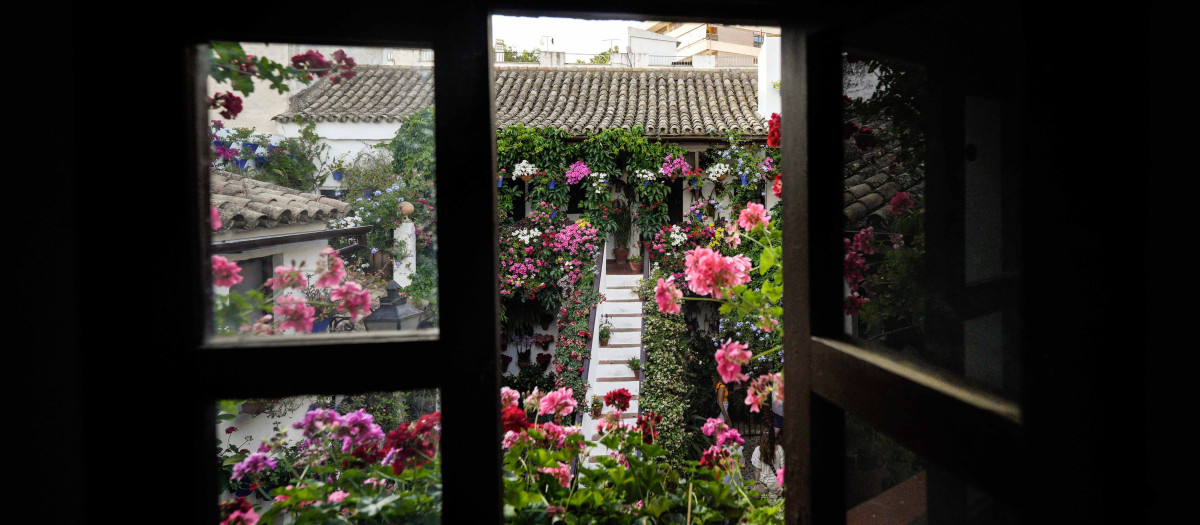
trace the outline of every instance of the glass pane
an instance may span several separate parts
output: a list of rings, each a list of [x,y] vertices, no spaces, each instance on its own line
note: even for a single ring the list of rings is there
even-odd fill
[[[744,516],[758,523],[782,514],[775,418],[770,391],[778,385],[781,302],[780,198],[774,189],[781,154],[771,115],[780,111],[780,28],[649,21],[586,20],[495,16],[493,20],[498,172],[493,180],[500,205],[501,372],[511,403],[503,407],[506,499],[519,521],[538,521],[565,508],[567,521],[611,520],[611,516],[654,508],[653,522],[733,522]],[[567,395],[577,404],[556,421],[582,448],[547,443],[543,434],[560,432],[535,403],[525,406],[518,399]],[[564,473],[559,484],[542,479],[575,461],[579,468]],[[657,300],[673,293],[655,287],[670,278],[677,301]],[[704,270],[736,274],[702,283]],[[756,396],[765,401],[753,411],[744,401]],[[661,487],[656,494],[627,489],[637,486]],[[689,517],[687,500],[694,495],[696,513]],[[708,268],[687,260],[707,256]],[[727,350],[733,358],[718,370]]]
[[[1020,517],[1014,508],[927,461],[848,413],[846,419],[846,451],[845,472],[846,520],[848,525],[872,523],[923,524],[951,523],[960,524],[1020,524]]]
[[[209,169],[212,278],[214,300],[211,333],[221,339],[316,333],[423,331],[436,335],[439,315],[435,181],[436,172],[432,49],[417,49],[283,44],[211,42],[209,52],[210,162]]]
[[[322,522],[367,513],[380,522],[440,523],[442,490],[440,464],[440,392],[434,389],[402,392],[375,392],[346,395],[315,395],[270,399],[222,400],[217,402],[217,450],[215,467],[220,469],[218,491],[222,522],[236,514],[251,523],[260,518],[271,524],[276,517],[304,515],[308,522]],[[405,504],[387,504],[400,499]]]
[[[845,218],[844,300],[845,332],[870,345],[878,345],[942,367],[1006,396],[1017,398],[1019,379],[1017,358],[1019,273],[1016,265],[1020,248],[1017,193],[1020,182],[1020,159],[1013,145],[1020,129],[1019,110],[1010,80],[986,86],[987,80],[1003,76],[995,71],[984,71],[979,63],[969,63],[956,70],[936,69],[947,58],[934,55],[915,62],[847,47],[843,57],[844,125],[843,211]]]

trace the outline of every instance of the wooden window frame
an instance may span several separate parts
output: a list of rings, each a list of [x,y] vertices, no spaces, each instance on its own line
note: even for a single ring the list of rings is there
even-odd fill
[[[310,13],[280,12],[270,24],[221,27],[202,17],[153,30],[179,46],[150,55],[185,65],[184,75],[152,83],[168,106],[192,110],[161,114],[167,130],[186,130],[173,149],[182,159],[163,168],[183,176],[155,178],[155,193],[193,196],[162,241],[184,263],[154,270],[155,281],[169,282],[188,299],[126,343],[128,356],[82,352],[79,362],[84,370],[117,371],[130,364],[161,363],[187,373],[142,379],[136,388],[162,392],[179,418],[183,445],[149,445],[149,449],[195,459],[193,464],[175,469],[195,484],[182,483],[169,511],[209,524],[216,522],[212,461],[213,399],[377,390],[442,388],[444,413],[445,522],[501,522],[500,449],[479,444],[499,442],[498,390],[496,262],[481,265],[481,246],[496,254],[494,185],[457,184],[466,173],[495,173],[489,17],[494,12],[583,17],[639,12],[655,19],[750,23],[743,4],[703,0],[687,4],[583,1],[566,10],[558,3],[513,0],[450,6],[407,5],[404,20],[454,20],[455,29],[380,18],[316,27]],[[454,212],[439,215],[441,294],[469,306],[476,323],[491,330],[443,330],[437,340],[287,340],[252,348],[205,345],[206,239],[207,181],[197,175],[207,153],[203,139],[207,114],[197,103],[206,88],[192,45],[210,40],[233,40],[431,47],[441,59],[435,62],[440,202],[454,202]],[[1145,328],[1127,307],[1096,314],[1068,312],[1051,322],[1038,315],[1056,312],[1037,303],[1025,303],[1033,334],[1052,336],[1021,346],[1023,372],[1026,388],[1018,406],[915,363],[902,362],[846,341],[836,308],[810,308],[809,304],[840,304],[840,210],[816,196],[839,194],[841,181],[807,175],[840,172],[840,96],[839,29],[851,21],[864,24],[867,9],[898,9],[892,4],[865,2],[852,10],[769,1],[754,4],[761,14],[778,14],[783,32],[783,125],[784,156],[784,249],[786,374],[789,386],[785,422],[787,513],[789,523],[842,523],[842,427],[845,412],[853,413],[908,447],[1027,511],[1039,503],[1064,503],[1037,512],[1069,521],[1099,521],[1106,508],[1096,496],[1108,493],[1094,473],[1095,444],[1078,453],[1061,446],[1097,428],[1102,416],[1076,410],[1086,395],[1098,395],[1112,406],[1118,423],[1105,445],[1130,437],[1131,398],[1138,398],[1137,366],[1072,361],[1082,349],[1103,339],[1080,331],[1090,322],[1129,320],[1135,325],[1117,341],[1135,344]],[[79,496],[91,515],[115,513],[108,498],[125,493],[109,486],[112,466],[104,462],[117,438],[84,443],[86,494]],[[312,374],[311,364],[326,362],[331,354],[353,354],[372,364],[353,375],[326,374],[317,385],[297,385],[294,377]],[[1040,86],[1030,104],[1047,116],[1027,124],[1034,131],[1053,124],[1052,117],[1082,115],[1053,105],[1051,88]],[[1064,155],[1038,147],[1040,135],[1022,139],[1033,150],[1026,163],[1046,162],[1048,167],[1026,173],[1027,181],[1065,167]],[[1062,16],[1032,26],[1028,43],[1033,51],[1053,49]],[[1069,84],[1082,66],[1057,72],[1058,63],[1031,53],[1043,82]],[[80,393],[86,398],[129,394],[139,390],[89,377]],[[281,368],[276,375],[239,376],[230,372],[231,363],[268,363]],[[1128,255],[1083,271],[1091,279],[1109,277],[1133,258]],[[84,427],[99,429],[111,412],[99,406],[84,410]],[[1021,283],[1024,289],[1056,282],[1046,269]],[[101,79],[108,70],[97,61],[77,73]],[[1145,233],[1135,213],[1117,232]],[[1025,242],[1054,239],[1027,224]],[[1108,255],[1077,240],[1069,246],[1086,255]],[[1056,202],[1043,197],[1028,200],[1033,210],[1049,209]],[[1134,168],[1133,153],[1116,153],[1120,166]],[[1122,395],[1100,391],[1115,376]],[[1066,190],[1065,178],[1049,178],[1050,189]],[[89,332],[103,322],[84,318],[79,325]],[[1047,220],[1055,214],[1034,211],[1030,216]],[[1083,204],[1066,204],[1066,210],[1084,211]],[[1125,39],[1114,45],[1143,49]],[[1149,150],[1145,141],[1134,144],[1134,151]],[[146,507],[167,510],[162,500]],[[1099,307],[1116,305],[1102,296]],[[1071,375],[1057,371],[1083,366]],[[289,359],[277,359],[283,346]]]

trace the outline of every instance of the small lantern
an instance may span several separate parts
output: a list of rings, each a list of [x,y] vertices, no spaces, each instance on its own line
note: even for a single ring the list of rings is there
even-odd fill
[[[398,207],[401,214],[406,217],[410,216],[415,210],[415,206],[411,202],[407,201],[401,201]]]
[[[387,286],[387,296],[380,299],[380,306],[363,320],[364,324],[368,331],[384,331],[409,330],[417,328],[420,321],[421,310],[410,304],[400,304],[399,290],[401,286],[392,280]]]

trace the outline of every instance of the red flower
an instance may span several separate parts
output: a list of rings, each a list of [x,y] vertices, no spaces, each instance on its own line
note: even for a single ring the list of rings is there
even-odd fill
[[[225,429],[225,433],[227,434],[231,434],[237,431],[237,427],[230,426]]]
[[[781,186],[782,184],[781,173],[776,175],[772,188],[774,195],[778,198],[782,197],[781,193],[782,189]]]
[[[625,387],[608,392],[605,396],[605,405],[612,406],[619,411],[624,411],[628,409],[631,398],[630,392]]]
[[[530,427],[530,422],[524,409],[516,405],[509,405],[503,409],[501,414],[502,418],[502,425],[504,430],[518,432]]]
[[[768,123],[768,128],[767,146],[776,148],[780,147],[780,115],[777,113],[772,113]]]
[[[899,215],[909,210],[915,204],[908,192],[897,192],[890,202],[890,211],[895,215]]]
[[[233,119],[242,111],[243,107],[241,98],[234,95],[230,92],[216,94],[214,97],[209,98],[210,105],[210,109],[216,109],[223,108],[220,113],[225,119]]]

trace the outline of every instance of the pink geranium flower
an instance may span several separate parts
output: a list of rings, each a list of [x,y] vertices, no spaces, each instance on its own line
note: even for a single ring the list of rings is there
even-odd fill
[[[222,227],[222,222],[219,215],[218,210],[215,206],[210,206],[210,222],[212,230],[216,230]]]
[[[264,284],[271,287],[272,290],[277,290],[281,288],[289,288],[302,289],[308,286],[306,278],[299,268],[291,267],[277,266],[274,270],[275,277],[267,280]]]
[[[256,525],[258,522],[260,517],[253,509],[245,510],[244,511],[239,509],[232,512],[225,521],[221,521],[220,525]]]
[[[688,252],[685,256],[685,273],[687,277],[689,289],[698,294],[703,295],[711,294],[716,298],[721,299],[724,295],[723,288],[734,286],[748,282],[751,278],[746,274],[752,267],[751,261],[744,255],[726,257],[708,248],[696,248]]]
[[[332,247],[324,249],[321,253],[321,257],[316,264],[316,281],[313,286],[320,288],[325,288],[334,286],[342,282],[346,276],[346,272],[344,268],[344,261]]]
[[[776,472],[776,481],[778,486],[782,486],[784,479],[784,472],[785,468],[781,466]]]
[[[763,204],[753,203],[749,203],[746,208],[739,213],[738,224],[743,229],[747,231],[753,230],[760,223],[764,228],[769,227],[770,217]]]
[[[313,318],[315,314],[315,308],[308,305],[305,299],[288,296],[283,296],[276,300],[274,311],[275,318],[280,320],[280,330],[285,330],[292,327],[298,332],[307,333],[312,331]]]
[[[752,357],[752,353],[748,349],[748,345],[728,339],[716,352],[715,356],[718,372],[724,382],[739,382],[748,379],[748,376],[742,373],[742,365]]]
[[[219,287],[230,287],[242,281],[243,277],[240,274],[241,269],[236,263],[228,261],[224,256],[215,255],[211,257],[212,262],[213,284]]]
[[[371,301],[370,292],[357,283],[352,281],[347,282],[334,288],[330,294],[330,299],[337,303],[337,307],[338,311],[349,312],[352,317],[352,321],[356,321],[362,316],[369,314]]]
[[[655,291],[655,296],[657,304],[662,312],[670,314],[677,314],[681,312],[680,302],[682,298],[682,292],[674,285],[674,275],[666,279],[659,278]]]
[[[706,422],[702,427],[702,431],[704,435],[709,436],[722,432],[727,428],[728,428],[723,420],[719,418],[708,418]]]
[[[571,413],[575,408],[577,404],[573,397],[573,389],[569,387],[565,387],[549,393],[542,397],[539,404],[539,415],[554,414],[565,416]]]
[[[539,472],[551,475],[564,487],[569,487],[571,473],[568,465],[560,461],[558,462],[559,468],[543,467],[538,469]]]
[[[520,398],[520,393],[516,390],[506,387],[501,387],[501,407],[517,406]]]
[[[897,192],[891,200],[889,204],[891,213],[895,215],[899,215],[907,211],[915,204],[908,192]]]
[[[349,493],[341,490],[337,490],[329,495],[327,501],[330,503],[337,503],[341,501],[350,494]]]

